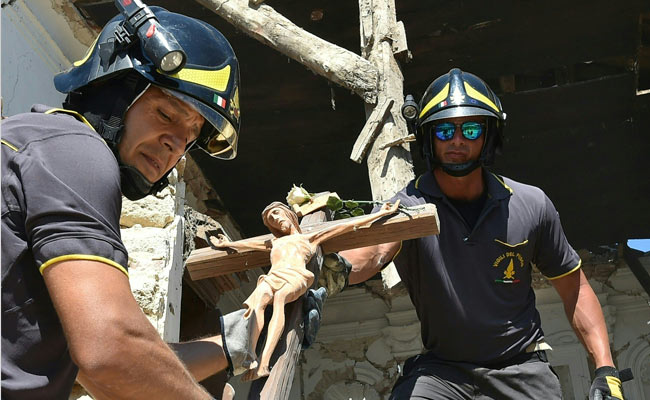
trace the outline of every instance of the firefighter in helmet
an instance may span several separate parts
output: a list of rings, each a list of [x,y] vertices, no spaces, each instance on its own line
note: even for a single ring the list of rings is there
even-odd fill
[[[552,349],[545,340],[532,286],[532,264],[548,279],[558,292],[578,336],[593,359],[596,369],[589,399],[622,399],[621,380],[613,362],[601,307],[582,270],[580,257],[568,242],[553,204],[541,189],[492,173],[488,169],[503,145],[506,116],[499,99],[484,81],[470,73],[455,68],[431,82],[419,103],[407,95],[402,111],[411,131],[415,132],[421,153],[429,167],[425,173],[412,181],[388,201],[414,207],[431,202],[436,206],[440,224],[439,235],[339,252],[337,264],[348,264],[349,283],[359,283],[371,277],[392,261],[411,297],[421,324],[421,335],[425,351],[405,362],[402,375],[394,386],[391,399],[426,398],[560,399],[562,395],[559,380],[548,364],[547,352]]]
[[[221,316],[222,334],[187,343],[165,344],[138,306],[130,290],[128,275],[128,254],[119,234],[122,194],[135,201],[164,188],[171,170],[189,149],[198,149],[225,161],[236,157],[240,123],[239,92],[239,63],[229,43],[219,31],[205,22],[156,7],[148,7],[139,0],[116,0],[120,14],[108,22],[82,60],[54,78],[56,88],[67,95],[62,109],[36,104],[30,113],[15,115],[2,121],[2,397],[17,399],[68,398],[76,377],[96,398],[207,399],[211,397],[197,382],[225,369],[235,374],[243,373],[256,357],[247,344],[248,328],[240,311]]]

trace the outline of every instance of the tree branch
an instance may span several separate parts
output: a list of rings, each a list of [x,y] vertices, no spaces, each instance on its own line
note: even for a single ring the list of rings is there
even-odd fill
[[[371,62],[352,52],[328,42],[300,28],[265,3],[256,8],[249,7],[248,0],[196,0],[201,4],[253,38],[299,62],[315,73],[343,87],[351,90],[362,98],[367,104],[375,104],[377,100],[377,91],[378,73],[377,69]]]

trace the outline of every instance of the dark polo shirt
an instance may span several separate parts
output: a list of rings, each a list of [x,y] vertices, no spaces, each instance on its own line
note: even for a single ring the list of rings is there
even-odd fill
[[[531,285],[531,264],[535,264],[548,279],[559,278],[579,268],[581,263],[579,257],[569,244],[563,232],[558,214],[549,198],[538,188],[484,172],[488,195],[482,211],[474,227],[470,227],[441,191],[432,173],[427,172],[394,196],[392,200],[400,199],[403,206],[413,206],[428,203],[436,204],[440,221],[440,234],[403,242],[401,250],[394,259],[398,272],[408,291],[421,323],[421,333],[425,348],[439,359],[470,362],[479,364],[503,361],[524,352],[528,345],[543,338],[540,317],[535,307],[535,295]]]
[[[111,151],[93,129],[73,116],[64,113],[44,114],[49,107],[35,106],[33,112],[10,117],[2,122],[2,232],[2,365],[2,399],[67,399],[77,373],[77,368],[71,359],[61,325],[41,275],[44,269],[59,261],[80,259],[99,261],[126,272],[127,252],[120,238],[119,221],[121,205],[120,180],[118,165]]]

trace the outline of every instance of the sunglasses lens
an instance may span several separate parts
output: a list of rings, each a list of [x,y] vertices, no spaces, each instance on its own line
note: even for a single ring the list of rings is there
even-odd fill
[[[433,127],[435,134],[438,139],[442,141],[446,141],[452,139],[454,135],[455,130],[456,126],[452,123],[446,122],[438,124]]]
[[[482,124],[475,122],[466,122],[461,125],[463,136],[470,140],[474,140],[478,138],[482,134],[483,130]]]

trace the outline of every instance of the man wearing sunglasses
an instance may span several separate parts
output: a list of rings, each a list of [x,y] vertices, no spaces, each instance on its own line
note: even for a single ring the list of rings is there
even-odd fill
[[[558,399],[562,397],[559,380],[548,364],[546,351],[552,349],[545,341],[531,283],[532,263],[548,278],[560,295],[570,322],[597,368],[589,399],[622,399],[621,383],[610,352],[608,336],[601,307],[580,266],[581,260],[564,235],[557,211],[542,190],[492,173],[486,169],[501,149],[506,115],[497,96],[480,78],[457,68],[431,82],[418,106],[408,96],[402,112],[416,134],[422,155],[430,170],[411,182],[390,200],[409,206],[431,203],[436,205],[440,221],[440,235],[340,252],[337,261],[350,267],[349,283],[361,283],[393,261],[418,313],[425,352],[406,361],[401,375],[394,387],[391,399],[465,399],[469,398],[516,399]]]

